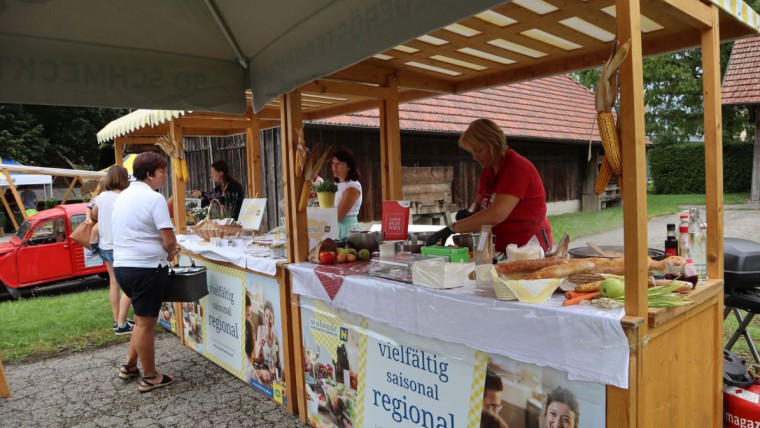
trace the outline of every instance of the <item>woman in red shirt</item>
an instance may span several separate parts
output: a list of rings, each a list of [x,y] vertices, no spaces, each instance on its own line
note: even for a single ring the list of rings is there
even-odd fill
[[[542,181],[534,165],[509,147],[503,132],[493,120],[479,119],[471,123],[459,140],[459,146],[472,154],[474,160],[481,164],[482,170],[477,197],[468,210],[462,210],[457,213],[456,220],[452,225],[437,232],[427,241],[430,246],[440,240],[444,243],[452,233],[479,232],[482,225],[492,225],[496,241],[496,251],[505,251],[507,244],[525,245],[534,235],[538,238],[544,250],[549,251],[553,244],[550,224],[546,216],[546,196]]]

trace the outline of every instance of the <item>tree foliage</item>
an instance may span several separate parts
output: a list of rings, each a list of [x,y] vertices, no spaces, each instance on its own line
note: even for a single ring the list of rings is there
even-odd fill
[[[66,107],[8,104],[0,104],[0,156],[11,159],[23,164],[39,166],[68,166],[64,158],[69,160],[82,169],[94,169],[98,162],[99,151],[96,133],[111,121],[127,113],[127,110],[92,108]]]
[[[647,58],[643,62],[643,71],[646,109],[645,120],[647,137],[658,144],[682,143],[702,139],[704,134],[702,79],[702,58],[701,49],[693,49],[687,51]],[[739,140],[744,133],[745,139],[751,141],[754,137],[754,126],[750,121],[748,108],[744,106],[723,106],[722,111],[724,140],[728,142]],[[574,73],[574,77],[585,86],[595,89],[600,73],[600,68]],[[720,50],[721,77],[725,74],[733,43],[722,43]],[[756,11],[760,6],[760,0],[749,0],[748,2]]]

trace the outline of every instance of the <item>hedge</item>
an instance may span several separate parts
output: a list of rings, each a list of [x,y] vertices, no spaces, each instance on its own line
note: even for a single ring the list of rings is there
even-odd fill
[[[648,154],[651,178],[653,182],[653,192],[659,194],[705,194],[704,149],[704,143],[689,143],[665,145],[651,149]],[[751,192],[751,186],[753,151],[753,143],[729,143],[723,145],[723,169],[724,193]]]

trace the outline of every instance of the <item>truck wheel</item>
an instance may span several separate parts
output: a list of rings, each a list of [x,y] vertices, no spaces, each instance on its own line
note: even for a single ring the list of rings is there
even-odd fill
[[[105,280],[109,280],[109,274],[106,272],[102,272],[97,274],[99,277]]]

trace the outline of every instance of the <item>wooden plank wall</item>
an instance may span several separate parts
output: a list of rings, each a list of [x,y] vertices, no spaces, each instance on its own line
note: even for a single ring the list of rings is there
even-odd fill
[[[454,166],[454,181],[452,185],[452,200],[462,208],[467,207],[475,197],[480,175],[480,167],[467,152],[457,147],[458,134],[402,132],[402,166]],[[365,197],[359,216],[360,221],[380,220],[381,216],[382,198],[380,178],[380,138],[378,130],[373,129],[307,125],[305,131],[306,144],[310,147],[318,143],[349,149],[355,155],[362,177],[361,182]],[[543,180],[548,202],[581,199],[583,180],[585,175],[587,144],[528,141],[513,139],[509,145],[535,164]],[[226,137],[185,137],[184,142],[191,175],[187,188],[208,190],[212,189],[208,171],[211,160],[227,160],[233,174],[245,187],[247,180],[245,169],[245,135]],[[261,197],[267,197],[267,213],[263,221],[262,231],[280,225],[277,202],[282,199],[280,133],[279,128],[262,130],[261,147],[263,184]],[[320,174],[324,178],[333,178],[328,159]]]

